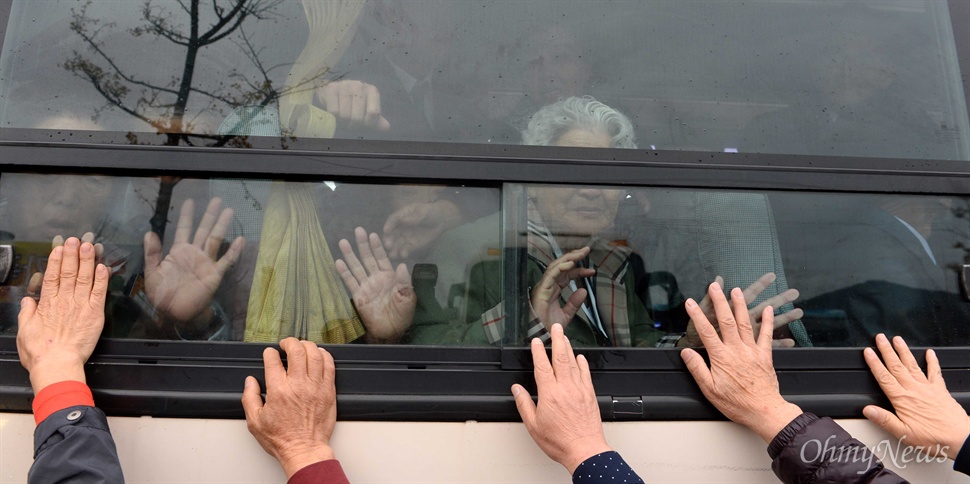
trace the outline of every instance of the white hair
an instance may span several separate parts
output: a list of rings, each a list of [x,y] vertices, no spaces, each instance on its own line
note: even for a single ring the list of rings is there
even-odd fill
[[[582,97],[572,97],[544,106],[532,116],[528,126],[522,132],[522,144],[546,146],[552,145],[563,135],[570,131],[579,129],[594,132],[601,132],[611,136],[611,148],[636,148],[634,129],[627,116],[589,96]]]

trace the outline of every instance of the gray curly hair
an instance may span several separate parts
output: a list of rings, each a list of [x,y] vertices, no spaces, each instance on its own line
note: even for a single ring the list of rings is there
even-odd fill
[[[633,126],[627,116],[589,96],[566,98],[543,107],[533,115],[526,129],[522,131],[522,145],[552,146],[561,136],[572,130],[579,129],[605,133],[611,136],[611,148],[637,148]]]

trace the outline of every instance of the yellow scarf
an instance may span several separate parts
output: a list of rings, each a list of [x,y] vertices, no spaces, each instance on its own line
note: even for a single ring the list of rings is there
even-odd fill
[[[319,221],[312,193],[313,184],[275,181],[272,187],[265,214],[247,315],[245,341],[272,343],[289,336],[321,343],[348,343],[364,335],[364,329],[337,274],[334,262]]]

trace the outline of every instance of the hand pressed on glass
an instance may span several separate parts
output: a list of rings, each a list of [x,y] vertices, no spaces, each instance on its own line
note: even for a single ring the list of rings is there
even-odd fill
[[[417,202],[406,205],[389,216],[383,228],[385,246],[388,250],[389,256],[396,259],[403,259],[411,256],[429,246],[444,232],[459,225],[462,221],[462,215],[455,203],[449,200],[438,200],[431,202]]]
[[[247,376],[241,402],[244,409],[249,430],[266,452],[278,460],[288,478],[305,466],[321,461],[335,458],[329,443],[336,421],[335,365],[332,356],[325,350],[310,342],[288,338],[280,341],[280,347],[287,354],[288,368],[284,369],[279,352],[272,348],[266,348],[263,353],[266,388],[265,404],[261,397],[259,384],[253,376]]]
[[[865,416],[885,429],[899,439],[905,439],[908,445],[926,447],[929,456],[941,453],[951,459],[955,458],[970,434],[970,417],[948,391],[944,382],[938,358],[932,348],[926,351],[927,369],[925,375],[904,340],[898,336],[894,337],[891,344],[883,333],[876,335],[876,345],[882,357],[882,361],[871,348],[864,349],[864,357],[877,381],[895,409],[895,413],[872,404],[862,409]]]
[[[538,397],[538,405],[534,402],[526,389],[517,383],[511,387],[519,413],[530,435],[547,456],[561,464],[572,474],[578,465],[591,456],[612,450],[606,441],[603,431],[598,404],[592,382],[588,363],[583,355],[575,356],[561,325],[556,324],[551,327],[552,349],[552,362],[547,358],[544,345],[539,339],[532,339],[531,346]]]
[[[97,236],[91,232],[86,232],[81,236],[80,241],[83,245],[85,242],[94,244],[95,254],[95,262],[100,264],[104,248],[102,243],[93,243]],[[41,272],[37,272],[32,275],[28,282],[27,289],[29,295],[36,297],[40,292],[43,279]],[[52,240],[51,249],[63,246],[65,241],[63,235],[57,235]]]
[[[174,237],[174,242],[168,254],[162,259],[161,244],[157,234],[149,232],[144,235],[145,269],[145,286],[147,297],[157,310],[189,331],[202,329],[211,321],[210,304],[225,274],[238,260],[245,244],[243,237],[237,237],[222,257],[217,257],[233,215],[231,207],[220,210],[221,202],[220,198],[212,198],[191,240],[194,208],[193,199],[186,200],[182,205]]]
[[[784,400],[780,392],[778,381],[772,363],[772,347],[773,309],[770,305],[763,309],[759,337],[755,339],[745,296],[739,288],[731,290],[731,305],[726,301],[719,283],[712,283],[708,291],[720,330],[720,335],[698,304],[689,298],[686,306],[710,359],[709,369],[702,357],[690,348],[682,350],[681,355],[692,375],[706,398],[728,418],[753,430],[768,443],[790,422],[802,413],[800,408]]]
[[[53,248],[44,274],[39,303],[28,297],[22,299],[18,322],[17,348],[21,363],[28,370],[35,395],[46,386],[64,380],[86,381],[83,366],[93,351],[104,325],[104,308],[109,274],[106,267],[95,263],[95,247],[89,242],[81,243],[76,237],[69,237],[63,246]]]
[[[759,333],[763,317],[764,309],[768,307],[781,307],[796,300],[799,296],[799,292],[795,289],[788,289],[780,294],[776,295],[749,309],[748,315],[755,333]],[[776,280],[776,274],[768,272],[742,291],[746,305],[750,304]],[[773,329],[778,329],[800,318],[804,315],[802,309],[796,308],[773,317]],[[715,330],[718,330],[716,313],[711,296],[709,294],[704,296],[699,305],[708,320],[713,322]],[[699,347],[702,343],[695,326],[691,320],[688,325],[686,332],[686,338],[689,345]],[[772,341],[774,346],[787,347],[794,347],[795,341],[787,338]],[[723,288],[723,278],[717,276],[713,282]]]
[[[416,306],[416,297],[407,268],[404,264],[399,264],[395,270],[392,265],[378,235],[374,233],[369,234],[361,227],[357,227],[354,231],[360,259],[355,254],[349,242],[345,239],[340,240],[339,245],[344,258],[336,261],[337,270],[351,294],[353,302],[367,331],[366,339],[372,343],[396,343],[401,339],[412,323]]]

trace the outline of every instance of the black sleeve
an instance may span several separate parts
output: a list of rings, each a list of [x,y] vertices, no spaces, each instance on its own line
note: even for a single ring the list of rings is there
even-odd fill
[[[86,406],[73,406],[54,413],[38,425],[34,434],[34,461],[28,473],[28,484],[81,483],[123,483],[124,479],[117,453],[104,413],[98,408]]]
[[[953,469],[964,474],[970,475],[970,436],[968,436],[961,449],[954,460],[954,464]]]
[[[861,442],[853,438],[830,418],[820,418],[810,413],[804,413],[797,417],[776,436],[767,448],[772,461],[772,469],[778,478],[787,483],[808,483],[821,482],[894,484],[908,481],[886,469],[878,458]]]

